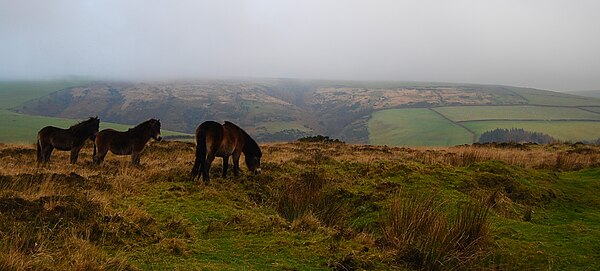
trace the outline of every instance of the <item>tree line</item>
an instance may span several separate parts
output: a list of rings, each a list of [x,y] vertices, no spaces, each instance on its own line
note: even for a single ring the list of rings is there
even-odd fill
[[[499,143],[529,143],[546,144],[558,141],[547,134],[536,132],[525,131],[524,129],[520,128],[502,129],[498,128],[493,130],[482,133],[479,139],[478,143],[490,143],[494,142]]]

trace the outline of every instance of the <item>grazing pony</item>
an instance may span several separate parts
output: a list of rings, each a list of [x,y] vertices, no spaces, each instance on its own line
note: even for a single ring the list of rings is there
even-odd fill
[[[141,153],[148,141],[152,138],[157,141],[161,141],[162,139],[160,131],[161,125],[159,120],[154,119],[150,119],[124,132],[120,132],[112,129],[105,129],[99,132],[95,139],[94,158],[94,163],[98,165],[102,163],[108,151],[108,150],[117,155],[131,155],[132,164],[139,165]]]
[[[210,168],[211,164],[216,156],[223,158],[223,169],[222,176],[226,178],[228,167],[229,157],[232,156],[233,160],[233,170],[234,176],[239,176],[239,160],[242,152],[244,154],[246,164],[249,170],[256,174],[260,173],[260,161],[262,153],[258,145],[244,130],[232,123],[227,121],[223,124],[212,121],[206,121],[198,126],[196,130],[196,147],[195,162],[191,172],[192,180],[202,175],[204,182],[208,185]]]
[[[76,164],[79,153],[84,144],[87,139],[94,140],[97,133],[98,133],[100,120],[97,116],[93,117],[74,125],[67,129],[58,128],[53,126],[47,126],[41,129],[38,133],[36,150],[38,163],[46,163],[50,161],[50,157],[52,152],[55,148],[62,151],[71,151],[70,160],[72,164]]]

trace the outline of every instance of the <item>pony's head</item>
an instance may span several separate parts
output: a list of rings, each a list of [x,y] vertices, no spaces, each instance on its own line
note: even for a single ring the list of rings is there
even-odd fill
[[[255,174],[259,174],[261,171],[261,162],[260,162],[262,155],[262,153],[258,145],[253,141],[251,142],[254,144],[246,144],[251,146],[249,147],[245,147],[246,151],[244,153],[245,158],[245,162],[249,170]]]
[[[152,119],[150,119],[148,124],[150,128],[151,132],[151,137],[157,141],[161,141],[162,139],[161,133],[160,131],[161,127],[160,120]]]

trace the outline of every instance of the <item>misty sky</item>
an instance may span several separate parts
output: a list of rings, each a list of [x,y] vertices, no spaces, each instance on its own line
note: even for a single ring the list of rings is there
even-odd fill
[[[228,77],[270,77],[378,80],[464,82],[514,85],[556,90],[573,90],[600,89],[600,0],[563,1],[545,0],[477,0],[353,1],[349,0],[291,1],[278,0],[266,1],[215,1],[47,0],[0,0],[0,79],[42,79],[76,75],[110,79],[162,80],[166,79]]]

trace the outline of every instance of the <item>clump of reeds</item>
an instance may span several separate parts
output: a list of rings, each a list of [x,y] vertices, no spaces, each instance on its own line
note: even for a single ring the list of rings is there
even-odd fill
[[[445,212],[444,202],[436,201],[433,195],[404,197],[398,195],[393,198],[389,211],[384,217],[382,223],[382,232],[387,243],[396,250],[398,259],[409,267],[413,268],[431,270],[467,269],[479,266],[480,262],[489,251],[489,244],[490,236],[488,223],[486,219],[491,206],[486,202],[469,202],[462,205],[455,214],[450,215]]]
[[[333,194],[334,190],[332,184],[332,180],[325,177],[316,170],[313,170],[302,174],[297,180],[286,183],[275,192],[274,199],[274,204],[279,213],[285,218],[291,221],[310,213],[322,223],[328,226],[339,224],[343,219],[343,214],[344,204]]]

